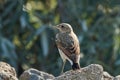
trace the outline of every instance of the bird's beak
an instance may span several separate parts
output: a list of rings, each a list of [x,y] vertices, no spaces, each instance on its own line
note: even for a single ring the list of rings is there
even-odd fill
[[[55,25],[57,26],[53,26],[53,28],[58,29],[59,29],[59,25]]]

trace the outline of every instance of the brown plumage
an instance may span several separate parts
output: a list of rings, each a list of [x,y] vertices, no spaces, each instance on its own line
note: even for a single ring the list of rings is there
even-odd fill
[[[62,23],[56,26],[56,27],[59,31],[60,32],[56,34],[56,43],[60,54],[63,60],[64,63],[67,59],[70,63],[71,63],[72,67],[73,70],[80,69],[79,61],[80,57],[80,51],[79,42],[77,37],[73,31],[72,27],[70,27],[72,26],[66,23]]]

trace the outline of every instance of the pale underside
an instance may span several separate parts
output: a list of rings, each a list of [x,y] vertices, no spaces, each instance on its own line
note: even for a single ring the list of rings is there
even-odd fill
[[[64,63],[67,59],[69,61],[71,65],[73,65],[73,61],[68,58],[62,51],[63,50],[58,49],[59,51],[59,53]],[[79,64],[80,55],[77,56],[79,57],[77,63]]]

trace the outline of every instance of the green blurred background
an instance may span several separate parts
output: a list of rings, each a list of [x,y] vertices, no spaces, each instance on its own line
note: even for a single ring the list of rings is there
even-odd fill
[[[33,68],[50,73],[56,76],[60,74],[62,63],[60,56],[56,47],[55,41],[55,37],[56,31],[51,28],[51,26],[64,22],[66,22],[72,25],[75,33],[76,33],[78,37],[80,42],[81,52],[81,59],[80,61],[81,67],[84,67],[91,64],[99,64],[103,66],[105,71],[107,71],[112,75],[116,75],[120,74],[120,0],[0,0],[0,61],[4,61],[10,64],[14,67],[15,67],[18,74],[18,76],[25,70],[32,67]],[[64,72],[65,71],[72,69],[70,65],[67,61]]]

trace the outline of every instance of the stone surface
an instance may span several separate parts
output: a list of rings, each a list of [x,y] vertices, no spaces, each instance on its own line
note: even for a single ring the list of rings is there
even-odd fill
[[[8,64],[4,62],[0,62],[0,80],[18,80],[16,76],[16,72],[15,69]]]
[[[53,75],[40,71],[39,71],[35,69],[31,68],[32,69],[29,69],[23,72],[23,73],[20,77],[19,79],[22,80],[53,80],[55,77]]]
[[[120,80],[120,75],[119,75],[115,77],[114,80]]]
[[[55,78],[55,80],[101,80],[102,78],[103,69],[102,66],[96,64],[92,64],[86,67],[80,69],[82,70],[73,71],[73,70],[65,72],[65,73]]]
[[[115,78],[108,73],[104,71],[103,74],[103,79],[101,80],[113,80]]]
[[[120,75],[119,75],[115,77],[112,76],[108,73],[104,71],[103,72],[103,67],[100,65],[96,64],[92,64],[88,66],[80,69],[81,70],[77,70],[75,71],[71,70],[66,72],[61,75],[60,75],[57,77],[55,77],[52,75],[38,70],[31,68],[23,72],[20,77],[19,80],[120,80]],[[0,80],[18,80],[16,76],[16,73],[13,67],[12,67],[8,64],[4,62],[0,62]]]
[[[100,65],[96,64],[92,64],[88,66],[80,69],[80,70],[73,71],[73,70],[68,71],[57,77],[54,77],[53,75],[40,71],[37,70],[32,68],[27,70],[20,76],[20,80],[120,80],[120,75],[115,77],[112,76],[108,73],[104,71],[103,72],[103,67]]]

